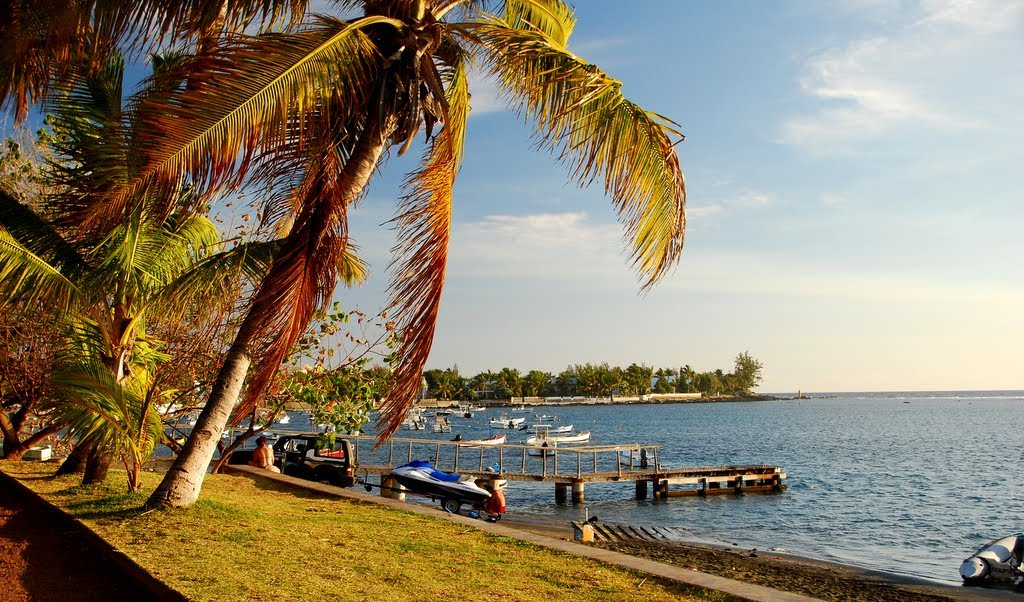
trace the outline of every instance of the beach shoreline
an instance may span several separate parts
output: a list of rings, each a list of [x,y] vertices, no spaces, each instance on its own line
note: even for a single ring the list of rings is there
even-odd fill
[[[749,583],[801,594],[825,600],[900,602],[909,600],[932,601],[958,601],[971,602],[989,600],[1023,601],[1024,597],[1011,591],[969,587],[906,575],[890,573],[787,553],[747,549],[742,547],[697,542],[632,540],[623,542],[598,542],[590,545],[636,557]],[[501,522],[509,527],[558,539],[573,540],[572,526],[548,522],[527,516],[507,515]]]

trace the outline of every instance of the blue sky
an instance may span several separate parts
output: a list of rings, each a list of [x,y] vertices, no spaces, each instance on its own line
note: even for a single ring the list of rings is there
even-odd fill
[[[737,353],[747,351],[764,363],[763,391],[990,389],[1024,387],[1021,346],[1024,341],[1024,211],[1020,202],[1024,185],[1024,2],[854,0],[840,3],[649,1],[638,3],[579,1],[572,51],[620,79],[628,98],[681,124],[687,139],[679,148],[688,186],[688,233],[681,263],[658,287],[643,296],[628,266],[614,213],[598,187],[580,191],[566,181],[564,170],[530,145],[530,128],[508,113],[487,82],[476,82],[466,163],[458,181],[447,286],[429,368],[459,367],[464,375],[504,366],[558,372],[570,364],[589,362],[730,369]],[[341,291],[337,298],[371,311],[383,301],[390,232],[377,226],[391,215],[401,176],[412,164],[404,159],[392,159],[354,216],[352,232],[375,269],[372,279],[357,291]]]

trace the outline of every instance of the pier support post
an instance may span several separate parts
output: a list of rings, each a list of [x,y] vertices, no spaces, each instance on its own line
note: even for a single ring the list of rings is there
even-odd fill
[[[656,499],[667,499],[668,495],[668,480],[654,480],[653,483],[653,494]]]
[[[581,480],[574,480],[572,484],[572,504],[579,504],[585,502],[584,486],[584,482]]]
[[[382,477],[381,488],[381,496],[402,501],[406,500],[404,489],[394,478],[388,477]]]
[[[565,504],[567,499],[566,492],[567,487],[565,483],[555,483],[555,500],[556,504]]]
[[[647,499],[648,492],[647,491],[647,480],[637,480],[635,485],[636,491],[636,499],[641,500]]]
[[[738,475],[734,483],[734,494],[743,494],[744,481],[742,475]]]

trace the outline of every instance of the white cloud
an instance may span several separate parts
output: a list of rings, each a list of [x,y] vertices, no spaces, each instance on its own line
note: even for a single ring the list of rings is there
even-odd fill
[[[502,98],[498,84],[494,77],[478,69],[472,69],[469,75],[471,116],[507,111],[507,102]]]
[[[781,141],[815,151],[842,152],[851,144],[877,138],[897,130],[916,129],[939,130],[1005,126],[1004,118],[1020,119],[1019,109],[1021,78],[1017,61],[1006,55],[1024,52],[1023,2],[949,1],[926,0],[909,6],[912,14],[892,12],[892,17],[902,16],[903,23],[886,26],[884,34],[869,35],[809,58],[800,82],[801,89],[818,104],[811,114],[792,118],[783,125]],[[878,3],[860,7],[877,16]]]

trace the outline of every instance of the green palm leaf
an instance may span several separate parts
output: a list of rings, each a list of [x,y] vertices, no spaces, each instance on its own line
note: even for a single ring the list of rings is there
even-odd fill
[[[570,175],[582,187],[599,178],[603,180],[605,192],[611,196],[627,233],[634,266],[643,277],[643,289],[652,286],[678,259],[682,249],[685,230],[685,183],[671,137],[682,138],[674,123],[661,116],[645,111],[622,96],[620,83],[574,56],[537,29],[516,29],[506,22],[496,19],[469,28],[486,50],[484,57],[517,111],[538,126],[535,134],[541,146],[546,147],[568,166]]]

